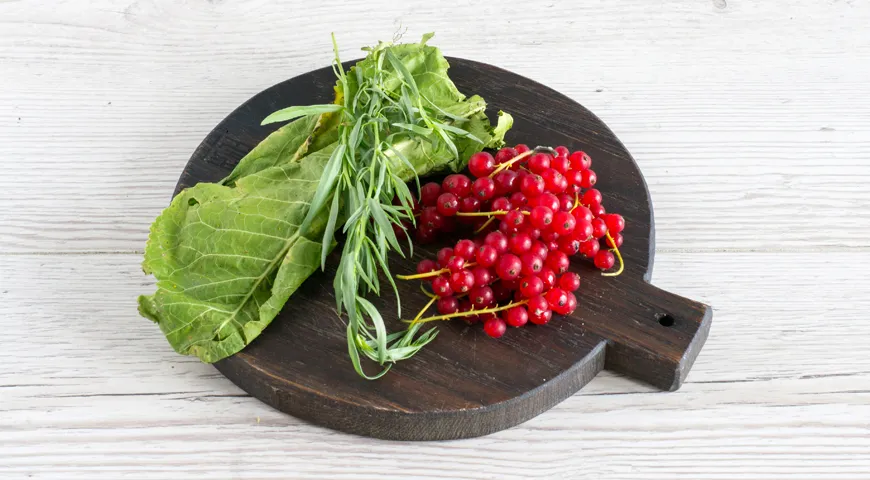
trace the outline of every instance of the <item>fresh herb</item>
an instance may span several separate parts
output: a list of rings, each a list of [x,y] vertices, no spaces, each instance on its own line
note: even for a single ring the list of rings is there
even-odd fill
[[[469,156],[485,147],[499,146],[511,122],[510,115],[503,115],[494,129],[484,115],[485,103],[479,96],[465,97],[447,77],[447,62],[436,48],[425,45],[426,36],[422,43],[398,45],[381,44],[369,50],[368,57],[346,72],[336,57],[336,103],[284,109],[268,117],[265,121],[293,121],[275,132],[250,152],[221,184],[199,184],[180,193],[152,226],[142,268],[157,278],[157,293],[139,298],[140,312],[157,323],[176,351],[213,362],[238,352],[260,334],[303,281],[324,263],[339,231],[347,235],[335,284],[338,307],[348,313],[348,348],[355,370],[370,379],[382,375],[392,362],[410,357],[433,338],[434,332],[419,333],[420,323],[405,331],[388,334],[380,313],[365,297],[365,293],[381,294],[379,274],[387,271],[386,256],[392,251],[403,251],[391,224],[413,218],[410,213],[411,193],[406,183],[434,171],[462,169]],[[384,366],[380,373],[370,377],[362,371],[359,352]],[[400,199],[399,205],[392,205],[393,195]]]

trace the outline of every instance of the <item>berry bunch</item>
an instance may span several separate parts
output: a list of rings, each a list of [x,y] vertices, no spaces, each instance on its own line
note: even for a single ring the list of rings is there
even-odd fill
[[[476,153],[468,162],[473,179],[463,174],[448,175],[441,184],[428,182],[421,189],[419,220],[415,236],[420,243],[432,242],[443,232],[450,233],[465,225],[473,232],[469,237],[461,239],[452,247],[441,248],[436,259],[426,259],[417,264],[417,275],[398,276],[402,279],[425,279],[431,283],[431,300],[413,322],[464,318],[468,323],[483,322],[485,333],[495,338],[503,336],[507,326],[520,327],[529,322],[540,325],[548,323],[554,313],[565,315],[572,313],[578,304],[574,292],[580,287],[580,277],[569,270],[570,256],[580,254],[591,259],[600,270],[608,270],[614,267],[623,239],[624,220],[621,215],[605,213],[600,192],[594,188],[597,178],[588,155],[581,151],[571,153],[564,147],[531,150],[524,144],[511,148],[503,148],[494,156],[486,152]],[[423,314],[434,302],[440,315],[421,319]]]

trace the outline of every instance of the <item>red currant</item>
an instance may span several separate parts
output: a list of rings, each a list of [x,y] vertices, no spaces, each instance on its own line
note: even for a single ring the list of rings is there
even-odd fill
[[[436,304],[436,308],[439,314],[445,315],[454,313],[458,312],[459,308],[459,301],[455,298],[457,297],[449,296],[439,298]]]
[[[568,180],[569,185],[574,187],[578,187],[582,182],[582,171],[578,170],[569,170],[565,175],[566,180]]]
[[[538,153],[530,156],[527,165],[531,172],[539,174],[546,170],[550,168],[551,161],[550,161],[552,157],[548,154],[542,153]]]
[[[594,218],[590,210],[584,206],[580,205],[575,207],[571,212],[579,224],[581,221],[591,222]]]
[[[559,251],[560,251],[568,255],[574,255],[578,253],[580,248],[581,241],[579,239],[572,237],[565,237],[559,239]]]
[[[450,280],[446,277],[440,276],[434,278],[432,282],[432,288],[434,294],[440,297],[447,297],[452,295],[453,291],[450,285]]]
[[[577,170],[585,170],[591,167],[591,159],[585,152],[581,151],[577,151],[572,153],[569,157],[571,164],[571,168]]]
[[[558,156],[565,156],[569,155],[570,152],[568,148],[564,146],[556,146],[554,150]]]
[[[612,235],[613,241],[612,243],[610,239],[606,239],[606,245],[610,248],[619,248],[622,246],[623,242],[623,235],[621,234],[614,234],[616,235]],[[615,242],[615,247],[614,245]]]
[[[567,293],[560,288],[552,288],[544,295],[551,309],[559,313],[559,309],[560,309],[566,305],[568,301]]]
[[[472,269],[472,274],[474,277],[474,282],[476,286],[480,286],[489,285],[493,280],[493,275],[492,271],[488,268],[481,266],[477,266]]]
[[[530,149],[527,145],[523,144],[519,144],[514,147],[517,152],[517,154],[521,154],[529,151]]]
[[[580,276],[573,272],[566,272],[558,279],[558,284],[560,288],[568,292],[573,292],[579,289],[581,281]]]
[[[458,198],[452,193],[442,193],[438,198],[436,205],[439,214],[446,217],[454,216],[458,212],[459,206]]]
[[[495,182],[490,178],[485,176],[475,180],[472,186],[472,192],[475,197],[481,201],[486,201],[490,199],[495,195],[496,187]]]
[[[495,199],[492,203],[491,207],[493,211],[508,211],[512,209],[512,206],[509,200],[505,197],[500,197]]]
[[[546,266],[538,273],[538,277],[543,281],[544,285],[544,290],[550,290],[555,285],[556,279],[556,275],[552,269]]]
[[[541,294],[544,289],[543,281],[538,277],[533,275],[522,277],[520,282],[519,291],[522,297],[527,298],[531,298]]]
[[[595,218],[591,221],[591,225],[593,230],[592,234],[594,238],[600,238],[604,237],[607,231],[607,227],[605,221],[600,218]]]
[[[444,247],[438,251],[436,256],[439,268],[446,268],[449,261],[454,255],[453,249],[449,247]]]
[[[551,167],[540,174],[545,183],[546,190],[552,193],[560,193],[568,186],[565,184],[561,184],[564,177],[561,173]]]
[[[495,264],[497,260],[499,252],[491,245],[483,245],[476,250],[475,258],[478,264],[484,267],[489,267]]]
[[[592,207],[590,206],[601,204],[603,200],[601,192],[598,190],[593,188],[588,190],[584,192],[581,198],[583,204]]]
[[[581,243],[580,248],[580,252],[587,258],[594,258],[600,249],[600,244],[597,239],[593,239]]]
[[[583,170],[582,174],[582,178],[580,186],[584,188],[592,188],[597,182],[597,175],[590,169],[586,169],[588,170]]]
[[[466,261],[463,257],[457,256],[455,255],[450,257],[450,258],[447,262],[446,268],[448,268],[450,272],[454,273],[462,271],[464,268]]]
[[[437,270],[438,268],[437,264],[433,260],[429,259],[422,259],[417,265],[416,269],[416,273],[421,274],[428,273]]]
[[[513,231],[520,229],[525,222],[525,215],[521,211],[517,210],[511,210],[504,216],[504,221],[507,222],[512,230]]]
[[[444,217],[438,212],[437,208],[433,206],[429,206],[424,208],[421,214],[421,225],[433,231],[441,230],[444,226]]]
[[[539,206],[543,206],[549,208],[553,213],[560,211],[560,203],[557,197],[551,193],[546,192],[537,197]]]
[[[487,286],[475,286],[469,293],[469,297],[474,308],[479,309],[483,309],[491,306],[494,302],[494,297],[492,289]]]
[[[539,294],[530,298],[527,304],[527,307],[530,314],[534,316],[541,315],[545,312],[550,310],[550,307],[545,297]]]
[[[457,293],[463,293],[467,292],[474,287],[474,276],[469,270],[461,270],[451,274],[449,284],[452,290]]]
[[[562,155],[558,155],[552,160],[550,167],[564,174],[569,171],[570,167],[570,162],[567,156]]]
[[[486,177],[492,173],[496,166],[495,160],[493,156],[486,152],[478,152],[470,157],[468,164],[469,172],[476,177],[481,178]]]
[[[430,182],[422,186],[420,192],[420,199],[421,203],[425,206],[435,206],[439,195],[441,194],[441,185],[434,182]]]
[[[520,183],[520,188],[523,194],[529,197],[536,197],[545,192],[546,185],[543,178],[537,174],[531,174],[523,177]]]
[[[546,260],[548,256],[549,251],[544,243],[537,240],[533,242],[531,249],[527,252],[544,260]]]
[[[552,224],[554,215],[552,210],[548,207],[539,205],[532,209],[530,215],[530,221],[532,225],[539,229],[543,230],[547,228]]]
[[[499,232],[490,232],[485,238],[485,244],[490,246],[496,250],[497,254],[503,254],[508,251],[508,239],[503,233]]]
[[[521,192],[513,192],[509,198],[511,203],[514,208],[522,208],[528,204],[528,197]]]
[[[551,229],[547,229],[542,231],[540,239],[546,244],[548,242],[554,241],[558,239],[559,235],[556,233]],[[549,244],[548,247],[549,249]]]
[[[541,230],[536,228],[526,228],[526,233],[534,240],[532,241],[539,239],[541,234]]]
[[[591,222],[584,221],[582,222],[578,222],[575,226],[574,230],[572,233],[572,237],[581,241],[585,241],[593,237],[594,230]]]
[[[453,254],[457,256],[461,257],[466,260],[471,260],[475,255],[475,251],[476,249],[473,240],[463,239],[457,242],[453,249]]]
[[[544,263],[543,259],[537,256],[527,252],[521,255],[522,269],[522,274],[528,276],[535,275],[540,272],[543,267]]]
[[[520,327],[524,325],[528,322],[528,313],[525,307],[521,305],[517,305],[505,311],[505,320],[507,324],[513,327]]]
[[[607,214],[602,217],[606,224],[607,230],[613,234],[619,233],[623,231],[625,227],[625,220],[621,215],[617,214]]]
[[[557,250],[550,252],[547,258],[546,265],[548,267],[558,274],[562,274],[566,272],[570,266],[570,260],[567,254],[561,251]]]
[[[471,180],[466,176],[462,174],[453,174],[446,176],[442,183],[442,190],[454,194],[458,199],[469,195],[471,191]]]
[[[574,206],[574,198],[567,194],[561,194],[556,197],[560,202],[560,210],[566,212],[570,212]]]
[[[552,310],[547,310],[539,314],[529,314],[529,321],[536,325],[545,325],[551,320],[552,316]]]
[[[500,149],[495,156],[495,162],[499,165],[504,163],[510,160],[518,155],[517,150],[513,148],[509,147],[505,147]]]
[[[606,212],[604,206],[600,204],[598,204],[591,206],[590,209],[592,213],[595,217],[599,217],[603,216]]]
[[[601,250],[594,256],[594,263],[596,267],[602,270],[607,270],[611,268],[615,265],[615,258],[613,253],[609,251],[605,250]]]
[[[565,236],[572,233],[576,225],[576,220],[572,214],[563,211],[555,213],[552,226],[554,232],[561,236]]]
[[[489,336],[493,338],[499,338],[505,334],[506,330],[506,323],[496,316],[485,321],[483,329],[485,333]]]
[[[522,270],[522,262],[518,256],[511,254],[504,254],[498,261],[496,268],[497,275],[503,280],[512,280],[518,278]]]
[[[496,188],[496,195],[506,195],[514,191],[514,188],[518,177],[517,173],[511,170],[504,170],[495,175],[494,180]]]
[[[532,245],[533,241],[527,233],[523,232],[519,232],[509,238],[508,242],[510,251],[516,255],[520,255],[530,250]]]
[[[569,315],[573,313],[576,309],[577,305],[577,299],[574,294],[570,292],[566,292],[568,300],[567,304],[564,308],[564,312],[561,313],[564,315]]]

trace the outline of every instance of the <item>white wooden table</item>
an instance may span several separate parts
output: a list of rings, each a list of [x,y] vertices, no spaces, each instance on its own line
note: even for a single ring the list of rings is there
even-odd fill
[[[0,478],[339,478],[846,479],[870,478],[870,87],[870,4],[862,0],[542,2],[532,9],[522,1],[361,1],[171,0],[73,1],[0,0],[0,421]],[[266,407],[196,359],[175,355],[154,325],[136,314],[135,296],[152,288],[138,266],[149,223],[164,206],[189,155],[206,133],[239,103],[276,82],[327,64],[331,59],[329,31],[336,30],[345,59],[356,57],[360,46],[391,37],[401,26],[412,40],[432,29],[445,53],[499,65],[563,91],[602,117],[633,152],[650,185],[657,223],[656,285],[715,306],[712,333],[682,390],[666,394],[606,372],[558,407],[517,427],[484,438],[451,442],[404,444],[355,437],[313,426]]]

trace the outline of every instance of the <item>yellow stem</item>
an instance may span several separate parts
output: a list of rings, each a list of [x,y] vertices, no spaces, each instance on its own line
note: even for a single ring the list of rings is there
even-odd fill
[[[577,207],[581,205],[579,199],[579,192],[575,192],[575,197],[574,204],[569,212],[570,213],[572,213]]]
[[[488,177],[492,178],[498,173],[508,168],[512,165],[529,156],[537,152],[533,149],[532,149],[514,157],[510,160],[496,167],[494,171]]]
[[[458,312],[451,314],[440,315],[424,318],[416,318],[413,320],[403,320],[403,322],[410,323],[422,323],[445,320],[489,313],[494,313],[506,310],[516,306],[527,304],[529,300],[523,300],[518,302],[512,302],[506,305],[502,306],[493,307],[477,310],[472,309],[465,312]]]
[[[482,226],[473,232],[476,234],[481,232],[488,226],[497,218],[493,216],[488,219]]]
[[[419,320],[432,305],[434,303],[437,301],[438,297],[433,295],[424,307],[419,311],[412,323],[415,323],[419,321]],[[423,291],[428,294],[429,293],[424,291],[426,290]]]
[[[613,248],[612,249],[618,259],[620,264],[619,269],[615,272],[610,273],[606,272],[602,272],[602,276],[618,276],[623,272],[624,268],[624,262],[620,252],[609,232],[606,232],[606,236]]]
[[[403,280],[411,280],[438,276],[438,275],[449,272],[449,268],[444,268],[430,272],[418,274],[410,275],[395,275],[396,278]],[[465,263],[465,267],[472,267],[478,265],[474,262]]]
[[[493,217],[497,216],[506,215],[510,211],[500,210],[495,211],[479,212],[457,212],[455,216],[474,217]],[[520,211],[525,215],[530,215],[530,212],[526,211]]]

